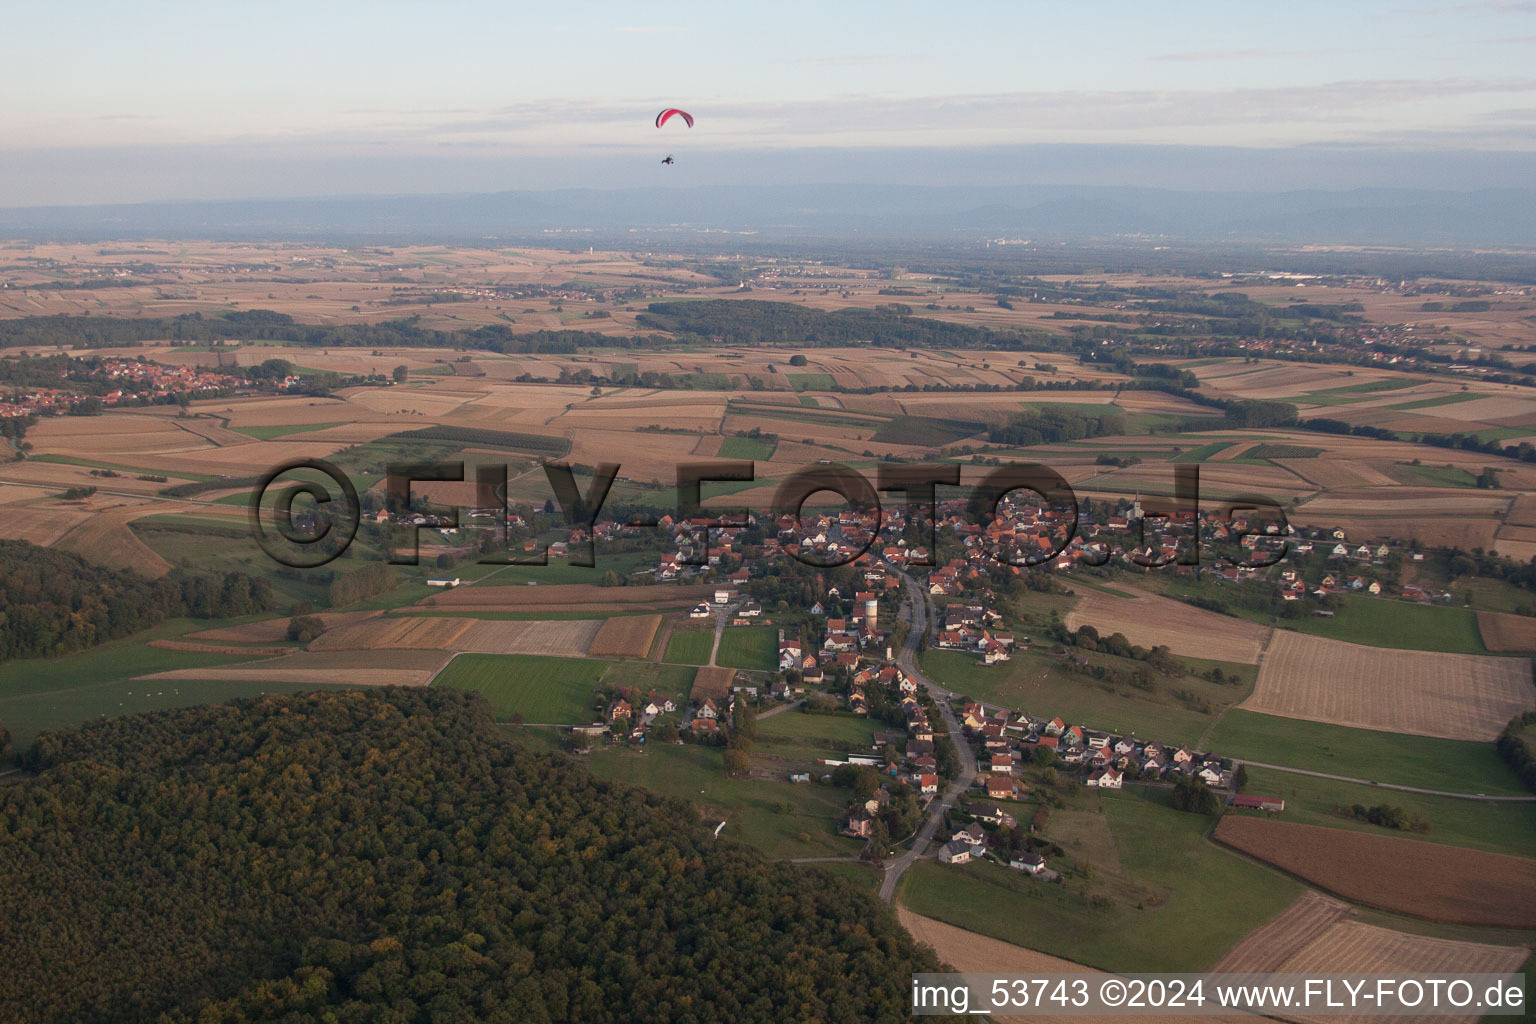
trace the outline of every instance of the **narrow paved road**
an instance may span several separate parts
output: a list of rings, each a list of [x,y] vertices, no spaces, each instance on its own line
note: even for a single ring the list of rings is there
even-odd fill
[[[897,661],[898,667],[926,691],[937,703],[950,737],[958,753],[961,771],[942,796],[930,803],[926,820],[915,837],[908,851],[886,865],[885,876],[880,889],[880,897],[887,902],[891,901],[900,878],[911,865],[925,854],[945,814],[974,781],[977,769],[974,753],[964,738],[949,703],[951,692],[929,680],[918,671],[915,657],[919,640],[928,633],[930,621],[928,596],[913,578],[891,566],[905,582],[912,612],[911,627]]]
[[[1267,764],[1251,761],[1242,761],[1241,763],[1265,769],[1303,775],[1335,781],[1371,786],[1381,789],[1387,789],[1436,796],[1477,801],[1527,803],[1536,801],[1536,796],[1494,796],[1435,790],[1336,775],[1291,767]]]
[[[735,602],[718,609],[712,648],[708,663],[710,667],[716,666],[716,660],[726,622],[727,615],[734,611],[737,606]]]
[[[757,716],[757,721],[785,712],[795,709],[805,702],[802,698],[789,703],[780,705],[763,712]]]

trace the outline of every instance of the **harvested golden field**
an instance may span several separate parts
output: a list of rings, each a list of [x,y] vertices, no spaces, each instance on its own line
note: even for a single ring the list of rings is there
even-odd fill
[[[113,411],[100,416],[64,416],[45,418],[28,430],[27,438],[39,453],[55,452],[95,459],[109,459],[113,455],[129,453],[208,447],[207,443],[177,428],[172,421],[161,417],[141,416],[126,412]]]
[[[1449,923],[1514,928],[1536,928],[1536,860],[1389,836],[1229,814],[1222,818],[1213,835],[1217,841],[1345,899],[1392,912]]]
[[[252,440],[250,436],[227,428],[214,420],[200,417],[176,418],[171,422],[180,429],[217,446],[248,444]]]
[[[1245,709],[1290,718],[1385,731],[1486,742],[1495,738],[1512,716],[1536,705],[1530,663],[1527,659],[1395,650],[1359,645],[1277,629],[1265,653],[1254,693],[1240,705]]]
[[[147,680],[184,680],[272,682],[291,682],[309,684],[426,686],[452,657],[450,652],[419,650],[373,650],[369,651],[347,651],[303,652],[232,666],[174,670],[138,677]]]
[[[182,511],[191,506],[125,499],[120,499],[115,507],[93,509],[81,522],[56,540],[53,546],[60,550],[72,552],[91,562],[108,568],[129,570],[153,578],[164,576],[174,567],[140,540],[127,524],[137,519],[163,513]]]
[[[690,693],[690,699],[696,702],[701,702],[706,699],[714,700],[716,704],[720,704],[728,697],[735,674],[735,669],[713,666],[698,667]]]
[[[571,462],[593,465],[606,462],[619,463],[621,477],[632,480],[669,482],[675,480],[678,465],[697,459],[693,452],[700,439],[692,434],[668,434],[585,428],[572,432]],[[667,422],[651,418],[646,422]]]
[[[1281,965],[1319,939],[1352,911],[1348,904],[1311,890],[1302,894],[1279,914],[1247,935],[1211,968],[1212,973],[1271,973],[1281,970]]]
[[[643,658],[647,656],[662,621],[661,614],[621,616],[613,617],[604,622],[592,640],[587,650],[588,655],[598,657],[624,657]]]
[[[1274,461],[1316,486],[1327,489],[1367,486],[1392,486],[1397,482],[1378,468],[1366,462],[1321,456],[1313,459],[1278,459]]]
[[[215,643],[271,643],[286,640],[290,617],[285,616],[234,626],[213,628],[185,634],[185,640]],[[359,612],[328,612],[316,613],[313,617],[318,618],[326,631],[363,621],[383,614],[377,611]]]
[[[559,620],[537,621],[493,620],[447,620],[437,621],[459,621],[471,624],[450,643],[453,650],[466,653],[555,655],[580,657],[586,653],[603,624],[601,620]]]
[[[1296,526],[1341,527],[1352,541],[1377,540],[1417,540],[1426,547],[1457,547],[1467,551],[1477,547],[1491,548],[1500,523],[1494,518],[1441,517],[1437,518],[1420,516],[1406,510],[1397,515],[1352,516],[1319,515],[1308,512],[1305,507],[1288,510],[1288,521]],[[1383,504],[1382,511],[1390,507]]]
[[[1530,952],[1521,946],[1500,946],[1415,935],[1350,920],[1350,906],[1310,890],[1274,919],[1249,934],[1211,970],[1221,973],[1332,973],[1434,976],[1449,973],[1503,973],[1516,971]],[[1369,1015],[1314,1017],[1296,1015],[1283,1018],[1300,1022],[1351,1021],[1360,1023],[1387,1020],[1409,1024],[1423,1017]],[[1479,1018],[1475,1015],[1446,1018],[1471,1024]]]
[[[1485,646],[1492,652],[1536,652],[1536,617],[1480,610],[1477,614],[1480,633]]]
[[[21,508],[7,505],[0,513],[0,538],[22,540],[41,546],[52,546],[58,539],[77,527],[89,517],[90,513],[80,510],[68,510],[50,507],[31,507]]]
[[[1515,499],[1508,514],[1506,521],[1512,525],[1536,526],[1536,494],[1522,494]]]
[[[407,648],[429,650],[447,650],[472,625],[474,620],[446,617],[375,617],[364,621],[328,630],[308,644],[309,651],[345,651]]]
[[[968,931],[955,926],[916,914],[897,903],[896,910],[899,921],[917,941],[932,948],[942,961],[956,972],[1017,975],[1050,974],[1102,974],[1098,970],[1040,952]],[[1059,1024],[1122,1024],[1127,1018],[1108,1015],[1071,1015],[1031,1014],[1029,1020]],[[1158,1019],[1173,1024],[1199,1024],[1203,1022],[1219,1024],[1239,1024],[1256,1018],[1244,1017],[1159,1015]]]
[[[1076,604],[1064,619],[1067,628],[1073,630],[1089,624],[1103,636],[1122,632],[1131,643],[1149,648],[1162,644],[1176,654],[1212,660],[1257,664],[1272,630],[1258,624],[1194,607],[1183,602],[1122,587],[1117,588],[1136,595],[1132,598],[1119,597],[1103,591],[1080,587]]]

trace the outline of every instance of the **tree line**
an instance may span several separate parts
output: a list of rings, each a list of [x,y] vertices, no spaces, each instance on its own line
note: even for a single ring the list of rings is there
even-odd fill
[[[155,581],[133,572],[103,568],[70,553],[44,548],[20,540],[0,540],[0,660],[69,654],[155,626],[166,619],[182,616],[201,618],[240,616],[271,609],[274,600],[267,580],[240,573],[204,574],[178,569]]]
[[[824,872],[766,860],[751,847],[711,836],[690,804],[595,778],[568,756],[531,751],[503,739],[482,696],[452,689],[381,688],[246,699],[226,704],[114,718],[39,737],[27,758],[37,777],[0,787],[0,877],[6,878],[7,911],[1,918],[0,1020],[197,1023],[307,1021],[461,1024],[530,1022],[893,1021],[905,1019],[911,974],[942,969],[932,951],[917,946],[873,894]]]

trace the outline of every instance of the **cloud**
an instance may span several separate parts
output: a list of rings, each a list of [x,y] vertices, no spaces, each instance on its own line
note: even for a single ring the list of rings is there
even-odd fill
[[[1361,51],[1336,48],[1326,49],[1292,50],[1258,49],[1188,51],[1152,56],[1144,59],[1155,62],[1201,62],[1238,60],[1268,58],[1295,58],[1337,54],[1347,52],[1356,53]]]
[[[1480,0],[1480,2],[1465,3],[1449,8],[1452,13],[1536,14],[1536,0]],[[1430,13],[1443,13],[1445,9],[1426,9]]]
[[[646,25],[638,25],[636,26],[618,26],[613,30],[624,34],[651,35],[674,31],[674,28],[664,26]]]
[[[828,67],[845,67],[885,65],[907,63],[920,58],[916,55],[884,54],[871,54],[828,57],[807,57],[797,58],[792,62],[798,65]]]

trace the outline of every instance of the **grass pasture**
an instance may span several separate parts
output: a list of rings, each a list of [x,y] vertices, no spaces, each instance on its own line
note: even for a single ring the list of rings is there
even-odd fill
[[[1210,818],[1183,813],[1129,791],[1097,798],[1117,846],[1123,875],[1097,869],[1087,880],[1077,873],[1061,885],[1047,884],[993,863],[976,863],[956,868],[922,860],[906,873],[899,888],[900,901],[914,912],[980,933],[1077,962],[1116,971],[1198,971],[1207,969],[1258,922],[1274,916],[1301,892],[1299,884],[1206,841]]]
[[[1207,747],[1221,755],[1349,777],[1451,792],[1522,795],[1526,792],[1489,743],[1452,740],[1361,729],[1273,716],[1233,708],[1215,725],[1207,739]]]
[[[591,694],[608,666],[606,662],[583,659],[525,655],[461,654],[453,659],[432,684],[481,692],[490,702],[498,720],[508,720],[514,714],[520,714],[530,723],[578,724],[592,720]]]
[[[725,820],[722,837],[746,842],[771,858],[830,856],[856,856],[862,843],[837,835],[835,823],[848,801],[848,789],[814,784],[794,784],[747,778],[730,778],[724,775],[721,750],[705,746],[656,744],[641,750],[611,748],[594,751],[586,758],[593,772],[603,778],[641,786],[651,791],[696,803],[707,820]]]
[[[777,446],[776,442],[768,439],[739,436],[731,436],[723,439],[717,454],[719,458],[758,461],[768,461],[772,456]]]
[[[1351,830],[1410,836],[1424,841],[1528,857],[1536,845],[1536,803],[1482,801],[1427,795],[1250,767],[1248,793],[1282,797],[1287,803],[1280,820]],[[1420,834],[1384,829],[1353,817],[1347,811],[1357,804],[1366,807],[1387,803],[1430,823],[1430,832]]]
[[[717,660],[718,665],[734,668],[763,671],[773,671],[777,666],[778,641],[776,629],[764,626],[726,627],[721,639]],[[704,656],[707,662],[707,649]]]
[[[697,630],[678,630],[673,632],[668,642],[664,658],[666,662],[685,665],[702,666],[708,663],[713,641],[713,633]]]

